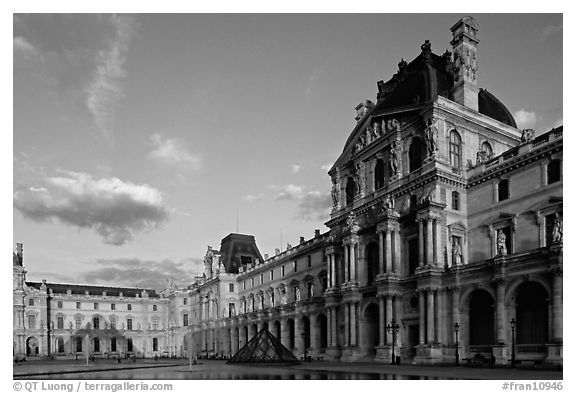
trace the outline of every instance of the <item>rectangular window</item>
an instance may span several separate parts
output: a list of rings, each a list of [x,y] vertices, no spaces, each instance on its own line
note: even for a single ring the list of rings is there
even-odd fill
[[[62,301],[58,301],[57,304],[57,308],[62,309],[63,307],[63,303]]]
[[[76,309],[81,309],[81,303],[80,302],[76,302]]]
[[[112,317],[110,319],[111,329],[116,329],[116,318]]]
[[[283,264],[281,267],[281,276],[284,277],[285,275],[285,267]]]
[[[157,338],[153,338],[153,351],[158,351],[158,340]]]
[[[76,347],[76,352],[82,352],[83,343],[83,339],[82,337],[78,337],[75,339]]]
[[[115,305],[113,302],[111,305],[111,310],[115,310]]]
[[[506,179],[502,180],[498,183],[498,201],[501,201],[509,199],[510,194],[509,187],[509,181]]]
[[[127,352],[133,352],[133,342],[132,338],[129,338],[127,341]]]
[[[298,265],[296,260],[294,261],[293,262],[293,271],[296,272],[298,271]]]
[[[311,257],[309,254],[307,257],[307,267],[310,268],[311,268],[312,263],[311,262]]]
[[[98,310],[98,303],[94,303],[94,310]]]
[[[408,241],[408,254],[409,274],[414,274],[416,269],[419,265],[418,247],[419,247],[417,238]]]
[[[127,310],[130,311],[132,310],[132,305],[131,304],[127,304]]]
[[[234,285],[235,284],[231,283],[229,285],[229,292],[234,292],[235,288],[234,290]]]
[[[36,328],[36,316],[34,314],[30,314],[29,316],[28,314],[28,326],[31,330],[32,329]]]
[[[263,273],[261,273],[260,276],[260,284],[263,284],[264,280],[263,282]]]
[[[64,329],[64,317],[62,316],[58,316],[57,319],[57,328],[60,329]]]
[[[115,352],[117,351],[116,346],[116,339],[117,338],[113,337],[111,339],[111,352]]]
[[[273,281],[274,279],[274,273],[273,269],[271,270],[270,271],[270,281]]]
[[[455,210],[460,210],[460,196],[458,192],[457,191],[453,191],[452,194],[452,209]]]
[[[75,321],[76,325],[76,330],[78,330],[82,328],[82,318],[80,317],[76,317]]]
[[[130,318],[128,318],[127,321],[127,330],[132,330],[133,320]]]
[[[236,312],[235,314],[235,303],[229,303],[229,317],[235,316]]]
[[[33,298],[30,298],[28,304],[29,302],[29,306],[34,306],[35,304],[35,302]]]
[[[188,326],[188,314],[183,314],[183,326]]]
[[[64,339],[63,338],[59,338],[58,337],[57,342],[58,353],[64,353],[65,351],[64,343]]]
[[[184,298],[183,301],[183,305],[187,305],[187,298]]]
[[[152,322],[153,330],[158,330],[158,326],[159,324],[158,320],[153,320]]]
[[[100,318],[98,317],[94,317],[93,320],[93,328],[96,329],[100,329]]]
[[[243,281],[243,290],[246,290],[246,281]]]
[[[251,287],[254,287],[254,279],[255,278],[251,277]]]

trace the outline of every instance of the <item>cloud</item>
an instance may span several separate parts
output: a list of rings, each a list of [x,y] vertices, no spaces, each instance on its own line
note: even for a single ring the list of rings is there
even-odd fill
[[[541,34],[539,40],[541,42],[543,42],[547,40],[552,36],[562,31],[564,26],[560,25],[548,25],[542,29]]]
[[[299,173],[302,168],[302,166],[301,165],[293,164],[295,165],[291,165],[291,169],[293,174]]]
[[[242,199],[245,201],[252,202],[263,199],[265,198],[265,194],[261,193],[257,194],[251,194],[243,196]]]
[[[332,206],[332,201],[329,193],[322,193],[318,191],[310,191],[304,195],[298,205],[296,217],[309,221],[314,220],[324,220],[329,218],[330,210]]]
[[[139,185],[123,181],[117,178],[109,178],[95,179],[86,173],[64,172],[63,176],[46,178],[43,187],[29,187],[15,192],[13,198],[14,207],[20,211],[25,217],[38,222],[48,222],[56,220],[73,227],[91,229],[100,235],[106,244],[121,245],[133,239],[135,233],[150,231],[169,219],[170,211],[164,204],[162,194],[157,190],[145,184]]]
[[[325,164],[320,167],[322,171],[327,172],[332,168],[333,164],[334,163],[327,163]]]
[[[150,143],[153,147],[153,150],[149,153],[149,157],[163,164],[170,165],[179,165],[186,169],[197,170],[201,168],[203,163],[201,158],[188,152],[185,146],[179,140],[171,138],[165,138],[156,133],[150,136]]]
[[[200,258],[188,258],[178,262],[167,259],[159,261],[143,260],[136,258],[117,258],[113,259],[98,259],[91,264],[97,268],[81,275],[82,281],[97,283],[101,285],[114,285],[129,286],[143,288],[150,288],[158,290],[166,288],[168,279],[173,279],[176,285],[180,287],[184,287],[192,283],[194,275],[198,272],[202,272],[203,266],[203,260]]]
[[[527,111],[523,108],[514,113],[514,117],[516,120],[517,125],[519,129],[534,128],[537,120],[537,114],[534,112]]]
[[[21,54],[23,57],[28,58],[39,56],[38,49],[33,45],[25,38],[20,36],[18,36],[13,38],[14,54]]]
[[[297,200],[303,197],[304,193],[304,190],[302,186],[293,185],[292,183],[287,185],[279,186],[271,186],[271,188],[277,191],[276,200]]]
[[[127,76],[125,68],[129,43],[133,32],[133,21],[130,16],[122,15],[110,15],[111,21],[115,34],[107,49],[102,50],[98,53],[95,73],[85,92],[85,103],[93,117],[96,127],[102,134],[109,146],[114,146],[114,139],[115,113],[118,105],[124,97],[124,82]]]

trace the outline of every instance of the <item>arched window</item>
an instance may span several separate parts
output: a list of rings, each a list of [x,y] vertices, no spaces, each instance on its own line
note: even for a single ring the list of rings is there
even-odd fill
[[[498,184],[498,201],[508,200],[509,196],[509,183],[508,179],[502,179]]]
[[[449,152],[450,150],[450,162],[451,166],[457,168],[461,167],[462,163],[462,141],[460,136],[457,131],[453,130],[450,133]]]
[[[561,161],[558,159],[554,159],[548,164],[547,169],[547,184],[551,184],[561,180]]]
[[[423,154],[422,143],[419,137],[413,138],[409,148],[409,171],[411,172],[421,167],[423,159],[422,154]]]
[[[457,191],[453,191],[452,194],[452,209],[455,210],[460,210],[460,196],[458,192]]]
[[[93,348],[96,353],[100,352],[100,343],[99,338],[95,337],[93,340]]]
[[[346,185],[346,205],[350,205],[353,203],[355,196],[356,189],[356,185],[354,180],[352,177],[348,177]]]
[[[483,142],[481,146],[481,150],[486,153],[485,154],[487,159],[491,159],[493,156],[493,151],[491,146],[487,141]]]
[[[58,337],[56,341],[57,352],[60,353],[64,353],[65,351],[64,343],[64,339],[62,337]]]
[[[75,342],[76,352],[82,352],[83,341],[82,337],[76,337]]]
[[[377,159],[376,166],[375,165],[374,179],[375,189],[377,190],[383,187],[385,182],[385,168],[384,161],[381,159]]]

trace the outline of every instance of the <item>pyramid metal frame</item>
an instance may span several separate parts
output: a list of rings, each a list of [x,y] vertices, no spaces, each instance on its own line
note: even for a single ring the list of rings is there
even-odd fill
[[[242,363],[257,363],[262,364],[271,363],[276,364],[280,363],[285,364],[300,364],[301,362],[293,355],[291,351],[284,346],[273,334],[269,332],[267,328],[263,328],[227,362],[227,364]]]

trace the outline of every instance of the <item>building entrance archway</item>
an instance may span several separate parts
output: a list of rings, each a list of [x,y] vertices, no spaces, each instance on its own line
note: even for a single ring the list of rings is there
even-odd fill
[[[39,355],[39,345],[38,341],[36,337],[29,337],[26,342],[26,355],[29,356],[35,356]]]
[[[376,354],[376,348],[379,344],[379,308],[377,304],[371,303],[364,310],[360,326],[360,343],[361,351],[365,354]]]
[[[494,340],[494,312],[495,310],[493,298],[487,291],[479,289],[472,292],[469,305],[469,343],[471,352],[491,352],[491,347]]]
[[[328,334],[328,327],[327,318],[325,314],[319,314],[317,318],[316,325],[316,329],[319,335],[319,340],[317,341],[318,345],[321,350],[327,348],[328,344],[328,338],[327,340]]]
[[[517,342],[518,346],[527,345],[545,345],[548,341],[548,310],[547,293],[543,286],[535,282],[527,282],[520,285],[516,299]]]

